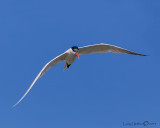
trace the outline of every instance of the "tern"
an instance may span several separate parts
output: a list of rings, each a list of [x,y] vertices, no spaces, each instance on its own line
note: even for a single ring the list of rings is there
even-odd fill
[[[28,89],[19,101],[14,105],[12,106],[14,107],[21,102],[24,97],[26,96],[33,86],[37,80],[45,74],[49,69],[57,64],[62,61],[66,62],[65,63],[64,67],[64,71],[66,68],[70,68],[71,64],[72,64],[78,56],[79,59],[79,55],[83,55],[95,53],[109,53],[107,52],[119,53],[130,54],[135,55],[146,56],[146,55],[138,53],[131,51],[128,50],[120,47],[108,44],[97,44],[93,45],[90,45],[82,47],[80,47],[74,46],[68,49],[68,50],[56,57],[52,60],[46,64],[37,76]]]

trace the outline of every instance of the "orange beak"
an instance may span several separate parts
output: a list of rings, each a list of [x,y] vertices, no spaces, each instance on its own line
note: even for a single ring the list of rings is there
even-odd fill
[[[77,51],[75,54],[79,59],[79,55]]]

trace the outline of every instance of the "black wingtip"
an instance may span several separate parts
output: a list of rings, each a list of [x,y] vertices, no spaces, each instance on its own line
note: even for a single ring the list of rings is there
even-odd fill
[[[150,55],[140,54],[138,55],[143,56],[148,56]]]
[[[135,55],[145,56],[149,56],[148,55],[137,53],[135,52],[130,54]]]
[[[137,55],[144,56],[149,56],[147,55],[141,54],[137,54]]]

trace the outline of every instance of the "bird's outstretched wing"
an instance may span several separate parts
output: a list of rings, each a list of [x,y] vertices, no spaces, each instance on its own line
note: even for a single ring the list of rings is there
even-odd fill
[[[105,53],[109,52],[118,53],[130,54],[137,55],[145,56],[147,55],[141,54],[127,50],[113,45],[105,44],[94,44],[96,45],[92,45],[81,47],[79,49],[79,55],[89,54],[96,53]]]
[[[22,100],[27,94],[33,86],[38,79],[43,75],[52,67],[59,63],[59,62],[64,61],[67,53],[66,52],[56,57],[52,60],[46,64],[40,72],[35,79],[26,92],[20,100],[14,105],[12,106],[14,107],[19,103],[22,101]]]

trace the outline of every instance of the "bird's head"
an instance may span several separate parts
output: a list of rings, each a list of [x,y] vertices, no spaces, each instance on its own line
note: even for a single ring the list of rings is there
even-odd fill
[[[77,57],[79,58],[79,48],[77,46],[73,46],[72,49],[72,50]]]

